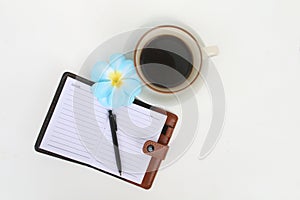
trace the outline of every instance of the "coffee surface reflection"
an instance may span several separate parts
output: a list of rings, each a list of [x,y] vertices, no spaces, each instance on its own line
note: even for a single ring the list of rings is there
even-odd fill
[[[174,36],[168,35],[163,35],[155,38],[150,41],[143,49],[141,53],[140,60],[140,64],[141,70],[145,78],[152,84],[158,87],[165,88],[173,88],[178,86],[182,84],[190,75],[193,69],[193,57],[192,53],[188,47],[183,41],[178,38]]]

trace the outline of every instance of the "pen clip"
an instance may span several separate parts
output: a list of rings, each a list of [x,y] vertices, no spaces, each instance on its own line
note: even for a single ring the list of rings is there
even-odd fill
[[[117,125],[116,116],[117,115],[113,114],[114,123],[115,127],[116,132],[117,130]]]
[[[113,125],[114,128],[116,132],[117,130],[116,115],[112,113],[112,110],[110,110],[108,111],[109,115],[110,116],[108,116],[110,120],[111,123],[112,121],[111,127],[111,129]]]

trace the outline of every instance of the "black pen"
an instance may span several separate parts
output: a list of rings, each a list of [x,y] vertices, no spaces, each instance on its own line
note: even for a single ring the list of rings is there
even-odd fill
[[[121,161],[120,157],[120,153],[118,143],[117,135],[116,133],[117,129],[117,125],[115,116],[112,112],[112,110],[110,110],[108,111],[109,115],[109,118],[110,126],[112,137],[114,149],[115,157],[118,170],[121,177],[122,172]]]

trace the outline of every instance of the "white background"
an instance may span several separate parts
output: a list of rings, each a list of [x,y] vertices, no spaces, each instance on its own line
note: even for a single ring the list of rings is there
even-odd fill
[[[176,1],[172,0],[130,1],[95,1],[75,0],[69,1],[53,0],[49,1],[27,0],[0,0],[0,90],[1,94],[0,117],[0,199],[73,199],[164,199],[208,199],[217,200],[252,199],[300,199],[300,138],[299,129],[300,97],[299,93],[300,55],[300,1],[296,0],[277,1],[273,0],[254,0],[250,1],[232,0],[225,0]],[[222,137],[212,154],[204,160],[197,159],[204,136],[199,135],[185,156],[169,168],[160,171],[152,189],[148,192],[91,169],[42,155],[34,152],[33,146],[53,96],[62,72],[69,70],[77,73],[89,53],[103,41],[113,35],[136,28],[152,20],[165,18],[177,20],[190,26],[199,34],[206,44],[218,44],[221,54],[214,61],[223,80],[227,101],[226,119]],[[208,98],[207,90],[203,89],[198,96]],[[204,113],[210,109],[204,108]]]

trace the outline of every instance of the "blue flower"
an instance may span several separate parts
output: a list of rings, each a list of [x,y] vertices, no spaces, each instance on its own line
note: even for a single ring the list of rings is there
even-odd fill
[[[92,92],[98,100],[103,107],[112,108],[118,108],[118,107],[131,105],[133,103],[134,99],[141,91],[141,83],[139,78],[136,73],[133,61],[125,58],[122,54],[115,54],[110,57],[109,63],[103,62],[97,62],[94,66],[91,73],[91,80],[95,82],[92,87]]]

